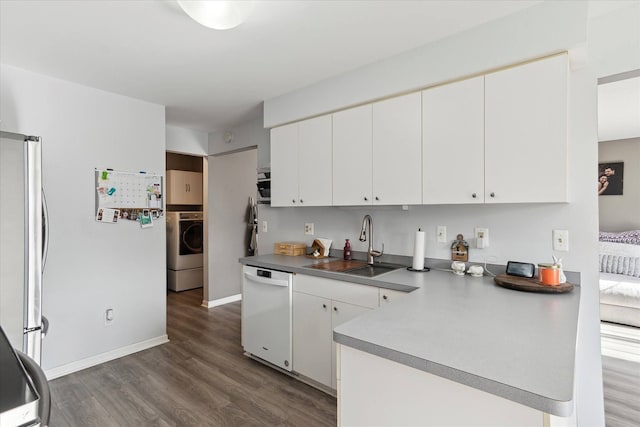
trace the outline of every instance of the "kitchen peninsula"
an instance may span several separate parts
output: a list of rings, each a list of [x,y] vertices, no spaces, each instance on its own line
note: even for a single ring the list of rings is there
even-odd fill
[[[514,291],[495,286],[491,277],[456,276],[448,272],[435,269],[427,273],[414,273],[401,269],[370,278],[308,267],[310,263],[328,262],[333,259],[313,261],[303,257],[265,255],[240,259],[242,264],[294,273],[294,291],[297,277],[310,276],[411,293],[393,302],[367,312],[333,329],[333,339],[338,345],[336,374],[339,403],[339,419],[342,425],[423,425],[428,424],[549,425],[549,414],[560,417],[569,424],[574,411],[574,375],[580,287],[567,294],[539,294]],[[296,372],[296,355],[294,351],[292,368]]]

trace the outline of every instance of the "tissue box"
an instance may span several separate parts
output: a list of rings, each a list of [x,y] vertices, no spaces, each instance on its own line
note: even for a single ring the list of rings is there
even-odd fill
[[[301,256],[306,254],[306,243],[302,242],[280,242],[274,244],[274,254],[294,256]]]

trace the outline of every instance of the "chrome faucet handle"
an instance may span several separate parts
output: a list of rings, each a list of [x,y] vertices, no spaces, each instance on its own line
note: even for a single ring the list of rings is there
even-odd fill
[[[379,257],[380,256],[384,253],[384,242],[382,245],[382,249],[379,251],[373,250],[373,249],[369,251],[369,254],[375,257]]]

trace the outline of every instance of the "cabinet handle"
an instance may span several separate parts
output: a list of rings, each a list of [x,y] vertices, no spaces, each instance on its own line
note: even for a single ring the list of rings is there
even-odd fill
[[[338,310],[338,308],[334,306],[333,309],[336,313]]]
[[[300,199],[300,203],[303,203],[303,199]]]
[[[376,196],[375,199],[377,201],[379,201],[380,200],[378,196]]]
[[[364,201],[368,201],[368,198],[366,197],[364,197]]]
[[[326,304],[324,304],[322,305],[323,309],[326,309],[327,308]]]
[[[495,197],[495,193],[493,191],[491,194],[490,192],[490,197],[494,198]]]
[[[386,300],[388,300],[388,296],[387,295],[383,295],[383,299]]]
[[[292,199],[292,203],[295,203],[297,201],[294,199]]]
[[[472,196],[472,198],[476,198],[477,197],[476,193],[473,193]]]

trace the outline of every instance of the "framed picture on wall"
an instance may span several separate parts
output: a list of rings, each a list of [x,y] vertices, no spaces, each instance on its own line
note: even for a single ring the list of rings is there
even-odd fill
[[[598,178],[598,194],[603,196],[606,195],[623,195],[624,162],[609,162],[605,163],[599,163]]]

